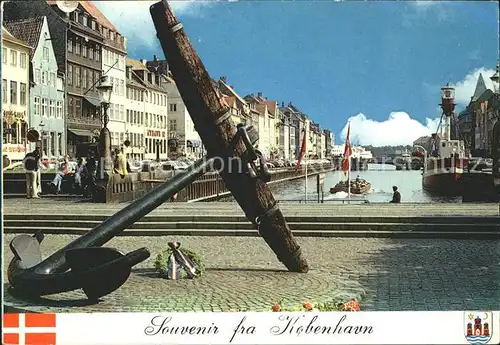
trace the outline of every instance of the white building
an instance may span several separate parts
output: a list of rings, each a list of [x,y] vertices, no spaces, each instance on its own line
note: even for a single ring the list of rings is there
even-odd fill
[[[181,97],[174,80],[170,77],[164,76],[166,81],[165,85],[168,91],[169,98],[168,107],[168,135],[169,157],[173,159],[183,156],[196,159],[201,157],[203,153],[202,141],[198,133],[194,128],[194,124],[188,111]]]
[[[24,159],[27,149],[26,133],[28,128],[29,110],[29,46],[22,41],[16,38],[2,26],[2,107],[3,137],[2,154],[7,155],[11,161],[19,161]]]
[[[352,152],[352,158],[373,159],[373,155],[371,151],[368,151],[364,148],[360,146],[351,146]],[[332,148],[332,154],[334,157],[337,156],[343,156],[344,152],[345,144],[341,144],[343,145],[333,145]]]
[[[158,158],[165,161],[168,157],[167,139],[168,137],[167,122],[167,89],[161,85],[159,76],[152,73],[146,68],[146,60],[137,61],[133,59],[127,58],[127,89],[126,122],[125,138],[131,141],[130,147],[125,149],[128,157],[136,159],[155,160]]]

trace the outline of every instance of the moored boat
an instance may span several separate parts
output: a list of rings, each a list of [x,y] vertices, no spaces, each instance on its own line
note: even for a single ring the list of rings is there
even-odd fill
[[[422,175],[422,183],[423,189],[432,194],[444,196],[460,196],[468,193],[468,189],[479,188],[484,188],[492,182],[492,174],[486,169],[483,170],[481,165],[475,163],[474,159],[466,156],[464,141],[451,138],[452,126],[451,120],[454,118],[454,89],[446,85],[442,90],[442,102],[444,129],[442,134],[434,133],[432,136],[432,148],[429,156],[424,158],[424,169]]]
[[[363,179],[358,179],[354,180],[351,180],[350,183],[351,184],[350,189],[350,193],[353,194],[363,194],[368,192],[371,188],[371,183]],[[344,192],[349,193],[348,188],[347,181],[340,181],[340,182],[330,189],[330,193]]]

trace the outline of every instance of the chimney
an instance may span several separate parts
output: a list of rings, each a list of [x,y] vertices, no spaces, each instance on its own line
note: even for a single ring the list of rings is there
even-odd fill
[[[262,92],[258,92],[258,97],[261,98],[262,98]]]
[[[220,80],[224,83],[226,83],[227,79],[227,77],[226,76],[222,76],[221,78],[220,76]]]
[[[132,77],[131,72],[132,74],[132,66],[128,65],[126,67],[126,77],[127,79],[131,79]]]

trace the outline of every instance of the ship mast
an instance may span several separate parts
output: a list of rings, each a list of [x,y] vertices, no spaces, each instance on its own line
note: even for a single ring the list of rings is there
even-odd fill
[[[441,89],[441,103],[440,105],[442,109],[444,117],[444,124],[443,128],[444,130],[443,136],[444,134],[444,140],[451,140],[451,119],[453,118],[455,106],[454,100],[455,90],[452,86],[451,88],[448,83],[443,87]]]

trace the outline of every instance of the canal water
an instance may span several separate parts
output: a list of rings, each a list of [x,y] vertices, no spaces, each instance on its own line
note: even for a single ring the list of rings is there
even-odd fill
[[[351,172],[351,179],[355,179],[359,175],[360,179],[365,179],[371,183],[371,190],[366,194],[361,196],[352,194],[350,199],[354,202],[362,202],[367,199],[370,203],[385,203],[391,201],[393,192],[391,186],[397,186],[401,194],[401,203],[414,203],[461,202],[461,198],[448,198],[432,196],[426,193],[422,188],[421,175],[421,171],[397,171],[393,165],[373,164],[369,164],[367,171]],[[271,187],[276,200],[285,201],[303,201],[306,199],[305,188],[305,179],[299,179],[279,184]],[[328,191],[341,179],[346,179],[346,174],[336,171],[325,174],[325,180],[323,196],[325,202],[345,203],[349,199],[347,193],[343,192],[332,194]],[[318,196],[316,184],[316,176],[312,176],[307,179],[307,202],[313,202],[318,200]]]

